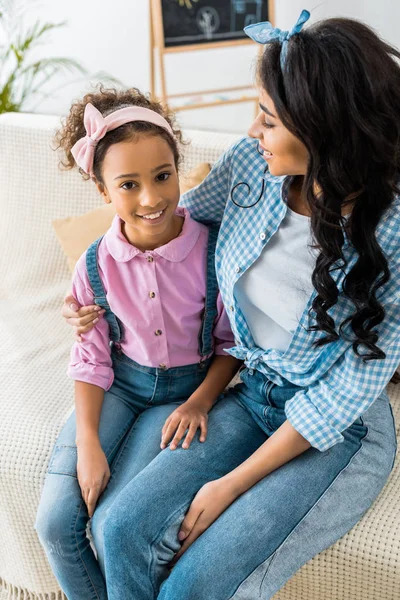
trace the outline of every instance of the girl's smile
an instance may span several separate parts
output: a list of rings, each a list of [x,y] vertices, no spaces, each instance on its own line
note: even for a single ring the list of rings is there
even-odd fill
[[[144,223],[149,224],[149,226],[154,226],[162,222],[166,218],[168,217],[168,207],[156,211],[150,212],[143,214],[137,214],[136,216],[142,219]]]
[[[158,220],[161,216],[161,215],[165,214],[165,209],[162,209],[162,210],[144,215],[137,215],[146,220],[154,221],[153,222]]]
[[[117,213],[123,222],[122,233],[131,244],[143,251],[160,247],[179,235],[183,224],[183,218],[175,214],[180,197],[178,176],[172,151],[166,140],[162,136],[141,134],[129,140],[114,144],[110,147],[104,159],[102,172],[104,185],[98,183],[98,188],[106,203],[113,203]]]

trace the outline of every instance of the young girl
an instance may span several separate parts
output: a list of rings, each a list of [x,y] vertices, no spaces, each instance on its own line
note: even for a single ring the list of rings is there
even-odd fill
[[[107,598],[104,578],[84,532],[101,495],[93,533],[95,540],[109,506],[107,498],[114,497],[159,451],[167,445],[173,450],[184,437],[183,448],[187,449],[199,428],[201,442],[205,441],[207,433],[207,414],[237,370],[240,362],[223,351],[233,345],[233,338],[216,283],[214,261],[216,231],[192,220],[186,209],[178,208],[179,194],[178,172],[180,132],[176,128],[170,115],[135,89],[120,92],[102,89],[74,104],[63,128],[58,132],[57,139],[66,155],[66,167],[77,166],[85,178],[91,178],[106,203],[113,203],[117,213],[109,230],[87,250],[77,263],[73,278],[73,293],[80,304],[95,303],[102,308],[95,325],[72,350],[68,373],[75,381],[75,410],[60,434],[52,455],[37,517],[36,528],[56,577],[69,600]],[[146,434],[135,440],[135,425],[148,408],[156,406],[163,409],[147,420]],[[120,471],[118,467],[120,458],[131,444],[135,444],[135,457],[130,468]]]
[[[133,598],[137,600],[269,600],[303,564],[348,532],[371,506],[390,475],[396,452],[396,432],[385,388],[400,360],[400,55],[364,24],[349,19],[330,19],[302,29],[310,14],[304,11],[292,31],[278,31],[269,23],[250,25],[249,34],[266,47],[258,67],[260,112],[249,129],[249,137],[240,140],[222,156],[204,182],[184,196],[183,203],[195,218],[221,223],[216,262],[221,293],[235,333],[236,346],[229,351],[246,361],[241,382],[210,412],[209,433],[206,445],[194,441],[190,451],[162,452],[122,490],[103,526],[108,599]],[[334,598],[351,586],[350,576],[339,569],[336,585],[319,580],[317,590],[308,585],[303,597]],[[360,598],[379,598],[379,568],[374,590],[361,585]],[[176,563],[170,575],[167,566],[172,559]],[[140,521],[140,536],[134,527]]]

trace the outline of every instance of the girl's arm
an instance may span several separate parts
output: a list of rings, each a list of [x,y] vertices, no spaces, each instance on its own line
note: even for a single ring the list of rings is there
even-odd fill
[[[231,348],[234,344],[234,338],[226,312],[220,294],[217,295],[217,316],[214,323],[213,331],[215,355],[205,379],[185,403],[176,409],[165,422],[162,432],[161,448],[165,448],[171,438],[173,438],[170,445],[171,450],[175,449],[187,430],[187,434],[182,447],[188,449],[198,428],[200,428],[200,442],[206,441],[208,413],[216,402],[221,394],[236,374],[242,362],[226,353],[225,350]]]
[[[236,374],[243,362],[229,355],[215,356],[209,368],[207,375],[202,383],[190,397],[185,404],[189,404],[203,409],[204,411],[209,412],[216,402],[218,398],[228,385]]]
[[[98,436],[100,417],[104,396],[104,390],[98,386],[88,383],[79,381],[75,381],[75,400],[76,422],[76,445],[78,446],[89,440],[98,441]]]
[[[99,436],[99,425],[104,395],[104,390],[97,386],[76,380],[75,385],[76,431],[76,440],[78,460],[77,465],[77,475],[83,498],[87,506],[89,517],[93,515],[98,498],[107,486],[110,476],[110,471],[107,459],[101,446]]]
[[[82,344],[74,344],[71,353],[68,373],[75,383],[76,430],[77,462],[77,475],[83,498],[87,506],[90,518],[92,516],[99,496],[108,484],[110,473],[108,462],[101,446],[99,436],[99,424],[105,390],[109,388],[113,380],[113,371],[110,353],[108,323],[102,318],[92,329],[83,335]],[[90,303],[94,295],[87,277],[85,255],[79,259],[74,273],[72,285],[74,295],[81,304]]]
[[[109,327],[107,321],[96,316],[94,326],[81,336],[81,343],[75,343],[72,348],[68,370],[68,374],[72,379],[94,385],[99,387],[106,391],[111,387],[114,377],[109,340]],[[89,305],[93,303],[94,294],[89,282],[86,269],[86,259],[84,254],[78,261],[74,273],[72,284],[72,292],[78,304],[82,306]],[[102,311],[95,311],[98,314]]]
[[[77,477],[83,499],[87,507],[89,518],[93,516],[98,499],[108,484],[110,477],[110,470],[108,461],[102,448],[99,437],[99,425],[104,396],[104,390],[98,386],[76,380],[75,385],[76,438],[77,454]]]
[[[220,395],[231,381],[236,374],[243,362],[229,355],[224,351],[229,349],[235,345],[234,338],[229,319],[223,304],[222,298],[220,293],[218,293],[217,300],[217,316],[215,320],[213,329],[214,347],[214,358],[206,377],[203,382],[192,395],[189,400],[193,403],[203,406],[208,412],[215,403]]]

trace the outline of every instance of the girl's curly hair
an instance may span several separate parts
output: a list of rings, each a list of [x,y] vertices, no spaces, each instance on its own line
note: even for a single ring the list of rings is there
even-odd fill
[[[303,182],[303,191],[312,210],[311,226],[314,239],[320,251],[312,277],[312,282],[317,293],[312,305],[317,324],[310,329],[326,333],[316,342],[317,346],[335,342],[342,335],[344,326],[349,323],[354,334],[353,350],[365,360],[386,358],[384,352],[379,348],[377,327],[385,318],[385,308],[379,301],[379,288],[387,283],[391,276],[387,259],[376,237],[376,229],[385,211],[392,205],[395,195],[399,194],[400,162],[400,52],[383,41],[369,27],[353,19],[335,18],[320,22],[293,36],[289,42],[287,61],[282,72],[280,63],[281,45],[278,41],[267,45],[258,67],[259,81],[273,101],[281,121],[307,148],[309,155],[308,169]],[[344,253],[345,233],[359,257],[345,277],[343,291],[354,305],[354,313],[340,323],[335,323],[328,311],[338,302],[339,291],[331,274],[337,264],[346,265]],[[352,211],[347,223],[340,213],[348,198],[354,199]],[[315,181],[323,192],[315,194]],[[360,353],[359,346],[364,346],[368,352]]]
[[[143,107],[155,111],[167,120],[174,133],[174,138],[164,128],[145,121],[137,121],[128,123],[108,132],[97,144],[94,157],[93,174],[98,182],[103,183],[102,174],[102,164],[108,149],[113,144],[128,140],[139,134],[143,134],[163,137],[169,145],[173,153],[175,165],[178,171],[181,158],[179,146],[183,143],[181,130],[177,127],[173,113],[159,103],[151,100],[148,96],[143,94],[136,88],[121,90],[106,88],[99,84],[93,92],[88,93],[81,99],[72,104],[69,114],[64,120],[61,128],[57,131],[54,139],[57,149],[61,149],[65,155],[65,159],[60,161],[60,168],[71,169],[77,165],[71,153],[71,149],[77,141],[86,135],[84,124],[84,113],[86,105],[90,103],[105,116],[119,109],[131,106]],[[91,177],[79,168],[82,177],[87,180]]]

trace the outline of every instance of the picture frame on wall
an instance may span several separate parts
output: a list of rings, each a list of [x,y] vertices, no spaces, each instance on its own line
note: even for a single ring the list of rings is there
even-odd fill
[[[269,0],[161,0],[164,42],[166,48],[181,46],[191,46],[199,44],[207,44],[248,39],[242,29],[249,24],[270,20]]]
[[[248,25],[262,21],[274,22],[274,0],[150,0],[150,87],[152,97],[157,97],[166,104],[177,99],[188,98],[194,95],[195,99],[173,106],[174,110],[185,110],[242,102],[256,102],[256,111],[258,105],[256,96],[251,84],[247,84],[210,90],[199,90],[174,94],[168,94],[165,70],[165,57],[169,54],[220,48],[236,47],[242,45],[250,45],[255,43],[244,33],[243,28]],[[156,95],[156,66],[157,66],[161,94]],[[261,52],[261,46],[257,51]]]

